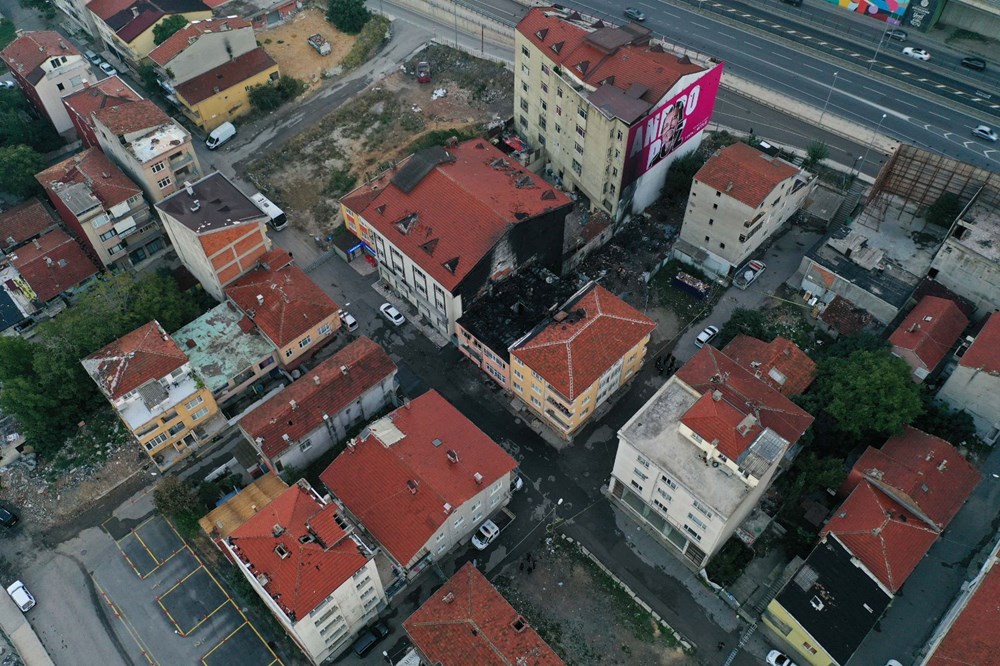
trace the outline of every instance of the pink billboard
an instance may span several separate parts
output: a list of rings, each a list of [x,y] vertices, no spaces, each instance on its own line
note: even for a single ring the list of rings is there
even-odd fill
[[[674,97],[654,110],[640,122],[630,128],[628,138],[628,154],[625,162],[622,185],[626,186],[639,178],[707,126],[710,120],[721,79],[723,67],[721,62]]]

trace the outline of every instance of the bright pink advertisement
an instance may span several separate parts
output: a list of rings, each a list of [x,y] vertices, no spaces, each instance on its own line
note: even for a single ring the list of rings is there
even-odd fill
[[[721,62],[674,97],[654,110],[643,120],[630,128],[628,139],[628,154],[624,167],[622,187],[635,181],[709,124],[722,75],[723,66]]]

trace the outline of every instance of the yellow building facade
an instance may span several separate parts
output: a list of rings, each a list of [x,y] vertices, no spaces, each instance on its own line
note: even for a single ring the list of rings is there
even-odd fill
[[[218,413],[218,406],[211,392],[203,387],[186,397],[180,399],[172,409],[150,420],[134,430],[133,434],[142,446],[146,453],[160,466],[172,464],[184,458],[194,451],[200,439],[194,430]]]
[[[250,112],[251,108],[249,91],[254,87],[274,83],[280,76],[278,65],[262,48],[258,48],[179,85],[175,89],[174,96],[182,112],[201,129],[208,132],[223,124]]]

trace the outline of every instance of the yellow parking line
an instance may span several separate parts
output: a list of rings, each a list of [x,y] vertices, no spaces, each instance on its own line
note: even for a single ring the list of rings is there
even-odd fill
[[[150,666],[156,666],[157,664],[150,651],[144,643],[122,609],[113,603],[107,593],[102,589],[97,581],[91,575],[91,579],[95,587],[104,599],[114,614],[122,623],[125,626],[126,630],[135,642],[141,653]]]
[[[201,658],[201,662],[203,665],[207,665],[207,660],[213,652],[214,652],[218,649],[230,638],[234,635],[244,626],[249,623],[245,621],[244,625],[240,625],[235,628],[231,633],[226,636],[214,647]]]
[[[227,599],[215,609],[203,617],[203,618],[187,631],[187,634],[191,634],[200,626],[210,618],[223,607],[230,603],[230,600]]]

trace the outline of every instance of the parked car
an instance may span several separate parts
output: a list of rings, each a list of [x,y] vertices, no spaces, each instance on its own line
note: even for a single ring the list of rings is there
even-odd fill
[[[36,605],[35,600],[22,581],[18,580],[6,588],[9,595],[14,601],[22,612],[26,612]]]
[[[214,129],[209,135],[206,140],[206,147],[210,150],[214,150],[234,137],[237,132],[235,125],[230,122],[225,122]]]
[[[766,269],[766,264],[758,260],[752,260],[738,270],[733,280],[733,284],[740,289],[747,289]]]
[[[777,650],[772,650],[767,654],[766,662],[771,666],[796,666],[796,664],[787,656]]]
[[[643,12],[637,8],[631,7],[626,7],[623,12],[626,17],[634,21],[641,22],[645,21],[645,16]]]
[[[86,59],[93,65],[100,65],[103,60],[100,55],[95,52],[91,50],[86,50],[84,54]]]
[[[903,42],[907,41],[908,35],[906,31],[899,29],[890,29],[886,31],[885,36],[889,39]]]
[[[117,71],[110,63],[106,62],[101,62],[98,68],[108,76],[113,76],[117,75]]]
[[[500,533],[499,527],[491,520],[486,520],[479,528],[476,533],[472,538],[472,543],[475,548],[480,551],[485,550]]]
[[[8,510],[0,507],[0,523],[3,527],[12,528],[19,522],[19,518],[15,514]]]
[[[719,333],[719,329],[713,325],[709,325],[698,335],[695,341],[695,346],[700,348],[703,347],[716,337]]]
[[[389,634],[389,627],[380,621],[371,627],[367,628],[361,632],[353,644],[352,649],[355,654],[360,657],[364,657],[372,651],[377,644]]]
[[[986,125],[980,125],[973,129],[972,132],[974,136],[978,137],[991,142],[997,142],[998,136],[996,132],[990,127]]]
[[[926,50],[913,47],[906,47],[902,49],[902,53],[907,56],[918,60],[925,61],[930,60],[930,54]]]
[[[961,62],[961,66],[977,71],[985,71],[987,64],[984,59],[976,57],[964,57]]]
[[[392,323],[397,326],[401,325],[405,322],[405,318],[403,316],[394,306],[389,303],[383,303],[379,309],[382,315]]]
[[[515,472],[514,477],[511,484],[511,491],[513,492],[520,491],[524,486],[524,482],[523,478],[519,474]]]
[[[2,81],[1,83],[0,81],[0,86],[4,89],[13,89],[17,87],[16,83],[13,81]]]
[[[344,327],[350,332],[352,332],[358,329],[359,325],[356,319],[348,312],[340,309],[339,316]]]

